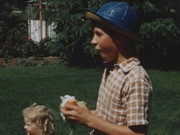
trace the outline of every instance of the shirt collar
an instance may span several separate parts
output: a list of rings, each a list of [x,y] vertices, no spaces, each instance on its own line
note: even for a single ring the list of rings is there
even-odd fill
[[[130,58],[122,63],[118,64],[116,64],[113,66],[119,69],[119,67],[122,71],[123,72],[125,73],[128,72],[136,66],[140,64],[140,62],[137,58],[133,57]]]

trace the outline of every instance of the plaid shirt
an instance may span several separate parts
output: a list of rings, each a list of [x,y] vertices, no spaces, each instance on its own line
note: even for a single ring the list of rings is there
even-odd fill
[[[120,125],[128,126],[141,125],[147,125],[148,123],[148,118],[149,112],[152,87],[150,80],[146,72],[140,64],[139,60],[135,58],[131,58],[126,61],[120,64],[119,64],[114,65],[114,68],[110,70],[108,76],[106,74],[108,70],[106,67],[105,69],[100,87],[99,93],[96,110],[96,115],[112,123],[114,123]]]

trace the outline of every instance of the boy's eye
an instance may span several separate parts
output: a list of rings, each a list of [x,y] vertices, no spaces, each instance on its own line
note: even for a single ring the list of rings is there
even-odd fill
[[[100,32],[96,31],[95,33],[97,36],[101,36],[102,34]]]

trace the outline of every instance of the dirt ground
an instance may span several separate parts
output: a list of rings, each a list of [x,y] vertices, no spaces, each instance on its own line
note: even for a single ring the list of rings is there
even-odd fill
[[[12,67],[24,65],[29,65],[27,64],[32,65],[36,65],[45,63],[48,64],[59,64],[60,62],[60,61],[59,57],[56,57],[50,56],[48,57],[37,57],[21,58],[12,58],[8,59],[0,58],[0,66],[3,67]]]

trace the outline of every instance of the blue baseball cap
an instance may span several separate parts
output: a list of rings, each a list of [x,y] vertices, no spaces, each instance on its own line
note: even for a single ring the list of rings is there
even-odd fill
[[[124,2],[110,2],[105,4],[95,12],[89,9],[84,9],[86,10],[85,14],[86,18],[99,23],[101,26],[101,24],[111,29],[116,31],[129,38],[136,41],[142,41],[142,39],[136,32],[136,28],[137,16],[135,11],[128,3]]]

